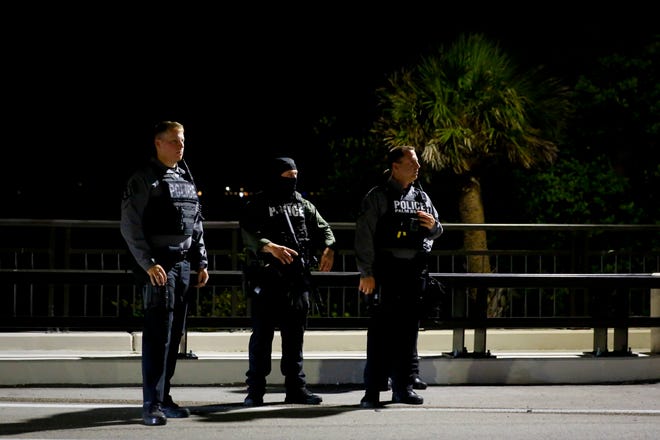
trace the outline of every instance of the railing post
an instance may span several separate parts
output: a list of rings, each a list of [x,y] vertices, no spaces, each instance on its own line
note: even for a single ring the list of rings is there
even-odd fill
[[[650,294],[650,317],[660,317],[660,289],[651,289]],[[651,353],[660,353],[660,327],[652,327],[650,335],[651,340],[650,343],[650,349]],[[654,273],[651,275],[660,277],[660,272]]]
[[[232,252],[231,257],[231,270],[238,270],[238,262],[239,264],[238,256],[240,251],[238,247],[239,245],[239,229],[232,230],[231,239]]]
[[[598,318],[608,318],[611,308],[611,293],[609,289],[597,288],[587,290],[591,309],[591,316]],[[597,327],[593,329],[593,350],[591,354],[595,356],[605,355],[609,352],[608,345],[608,327]]]
[[[197,355],[196,355],[191,351],[193,350],[188,351],[187,338],[187,331],[185,328],[184,331],[179,347],[178,356],[179,359],[198,359]]]
[[[464,288],[454,289],[451,317],[464,318],[467,316],[466,306],[468,290]],[[458,358],[465,350],[465,328],[454,327],[453,329],[452,346],[452,353],[449,354]]]
[[[630,353],[629,346],[628,327],[615,327],[613,331],[613,352],[620,355],[624,355]],[[613,314],[619,318],[626,318],[629,314],[629,291],[626,289],[617,289],[614,293],[614,307]]]
[[[483,287],[476,289],[476,297],[475,306],[478,317],[485,320],[487,318],[488,298],[488,288]],[[476,327],[474,330],[474,352],[475,356],[486,355],[487,352],[486,347],[486,334],[487,330],[485,325],[482,327]]]
[[[597,356],[608,352],[608,328],[599,328],[593,328],[593,350],[592,354],[597,355]]]

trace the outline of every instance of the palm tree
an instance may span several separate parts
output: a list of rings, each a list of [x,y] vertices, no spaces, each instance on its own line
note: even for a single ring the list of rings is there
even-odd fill
[[[437,54],[423,58],[419,64],[410,69],[403,69],[389,77],[387,85],[377,90],[381,113],[373,129],[389,146],[408,144],[416,146],[422,160],[432,171],[449,170],[458,177],[460,194],[458,198],[460,219],[464,223],[486,223],[479,176],[486,167],[506,163],[528,168],[553,162],[559,152],[555,140],[561,131],[571,108],[568,98],[568,90],[555,79],[542,77],[540,68],[521,74],[496,43],[490,41],[480,34],[460,36],[447,50],[441,47]],[[490,262],[485,256],[487,249],[486,230],[473,229],[464,233],[464,246],[469,254],[466,268],[470,272],[490,273]],[[501,301],[492,291],[489,295],[489,316],[499,316]]]

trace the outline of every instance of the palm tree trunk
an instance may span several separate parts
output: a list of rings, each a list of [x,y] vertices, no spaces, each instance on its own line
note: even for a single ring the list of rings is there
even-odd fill
[[[481,194],[481,189],[479,180],[473,176],[469,176],[462,185],[458,202],[461,221],[467,224],[476,224],[485,223],[484,209]],[[490,264],[487,256],[478,254],[488,249],[486,231],[482,230],[467,230],[464,234],[464,249],[474,255],[468,255],[467,262],[467,271],[478,273],[490,273]]]
[[[479,179],[474,176],[468,176],[462,185],[458,201],[460,218],[463,223],[470,224],[481,224],[485,223],[485,219],[484,210]],[[490,261],[486,251],[488,250],[487,239],[487,234],[485,230],[466,230],[464,233],[464,249],[468,252],[467,261],[467,272],[478,273],[491,273]],[[501,291],[498,289],[490,289],[488,293],[487,306],[487,317],[494,317],[500,316],[502,311],[502,304]],[[472,289],[470,293],[473,300],[476,296],[476,289]]]

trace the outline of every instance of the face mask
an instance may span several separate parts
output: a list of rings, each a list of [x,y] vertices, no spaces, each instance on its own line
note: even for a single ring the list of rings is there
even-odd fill
[[[273,187],[271,189],[272,193],[278,197],[291,197],[296,189],[297,182],[297,178],[282,177],[278,177],[273,183]]]

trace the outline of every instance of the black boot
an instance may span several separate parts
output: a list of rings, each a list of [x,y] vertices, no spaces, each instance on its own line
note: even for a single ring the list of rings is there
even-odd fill
[[[248,394],[244,400],[244,401],[243,405],[247,407],[254,407],[261,406],[264,404],[263,395],[259,395],[254,393],[248,393]]]
[[[248,386],[248,394],[244,400],[243,405],[247,407],[254,407],[261,406],[265,403],[263,397],[265,393],[265,387],[259,386]]]
[[[378,408],[382,406],[380,402],[379,395],[380,393],[377,391],[367,391],[363,397],[360,402],[360,407],[366,409],[371,409]]]
[[[421,379],[418,375],[414,375],[413,384],[413,389],[418,390],[423,390],[427,388],[427,383],[421,380]]]
[[[399,403],[413,405],[420,405],[424,402],[423,398],[410,389],[405,389],[407,390],[393,392],[392,397],[392,403]]]
[[[167,422],[167,418],[161,409],[160,404],[153,404],[149,402],[144,404],[143,405],[143,421],[144,425],[151,426],[165,425]]]
[[[319,396],[310,392],[307,388],[303,387],[303,388],[292,390],[287,390],[285,399],[285,403],[303,404],[312,405],[317,405],[322,402],[322,398]]]

